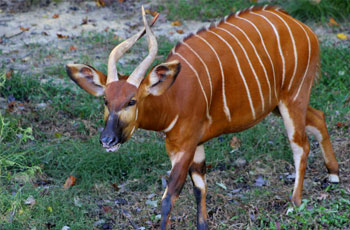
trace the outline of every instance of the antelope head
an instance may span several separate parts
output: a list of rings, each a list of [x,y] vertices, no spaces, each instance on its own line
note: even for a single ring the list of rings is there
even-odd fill
[[[108,61],[108,71],[107,76],[102,73],[91,66],[82,64],[66,64],[67,73],[71,79],[83,89],[96,97],[105,96],[105,115],[104,113],[105,126],[100,136],[100,141],[103,147],[109,152],[118,150],[121,144],[128,140],[139,125],[138,109],[148,95],[160,96],[171,86],[180,70],[180,63],[177,61],[162,63],[153,67],[146,76],[146,71],[151,65],[157,55],[158,49],[157,41],[146,20],[144,8],[142,6],[142,15],[145,28],[138,33],[116,46],[110,53]],[[135,69],[130,76],[123,76],[119,75],[116,67],[116,63],[122,56],[127,51],[133,46],[138,39],[142,37],[146,30],[147,35],[149,54]],[[154,18],[151,24],[152,27],[158,16],[157,14]]]

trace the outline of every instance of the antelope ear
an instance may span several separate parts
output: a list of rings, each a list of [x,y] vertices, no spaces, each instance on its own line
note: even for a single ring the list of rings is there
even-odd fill
[[[107,76],[106,75],[92,67],[88,65],[80,64],[67,64],[66,67],[66,71],[69,77],[80,87],[86,91],[94,96],[98,97],[104,95],[105,88]]]
[[[169,62],[160,64],[154,67],[146,78],[144,82],[146,89],[148,92],[148,94],[151,94],[155,96],[158,96],[162,94],[174,83],[179,72],[180,72],[181,66],[180,62],[177,60],[176,60]]]

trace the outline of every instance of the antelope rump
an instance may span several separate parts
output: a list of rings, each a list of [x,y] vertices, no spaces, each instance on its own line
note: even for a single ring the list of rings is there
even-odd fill
[[[188,36],[174,47],[165,62],[155,66],[146,74],[147,70],[155,59],[158,50],[157,41],[148,24],[142,6],[142,15],[145,28],[113,49],[109,56],[107,76],[89,65],[69,63],[66,67],[69,77],[83,89],[95,96],[105,96],[105,127],[100,136],[100,142],[107,151],[117,151],[120,145],[129,139],[137,128],[164,132],[166,136],[165,140],[166,150],[172,163],[172,167],[167,187],[162,198],[162,210],[161,229],[166,229],[169,223],[169,215],[183,187],[188,173],[192,179],[197,207],[197,229],[207,229],[206,194],[206,175],[205,156],[203,144],[207,141],[222,134],[242,131],[255,125],[273,111],[280,115],[283,119],[293,154],[296,176],[292,199],[294,205],[300,205],[301,201],[303,183],[309,149],[309,144],[306,134],[306,130],[315,136],[321,147],[330,182],[339,183],[338,165],[332,148],[323,113],[309,106],[309,99],[313,83],[320,70],[320,52],[317,38],[310,28],[287,14],[286,12],[275,6],[257,6],[228,16],[219,22]],[[146,32],[150,53],[129,76],[119,76],[115,63]],[[152,24],[156,21],[158,15],[153,19]]]

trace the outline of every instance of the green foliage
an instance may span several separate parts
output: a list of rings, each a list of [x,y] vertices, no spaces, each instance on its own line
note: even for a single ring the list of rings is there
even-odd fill
[[[299,0],[297,1],[284,1],[285,3],[281,2],[281,5],[293,16],[303,21],[310,20],[325,22],[328,22],[329,18],[332,17],[335,19],[343,20],[347,17],[349,17],[350,11],[350,1],[338,0],[322,0],[317,4],[316,1],[308,0]]]
[[[158,11],[167,10],[168,12],[168,17],[170,20],[189,19],[194,19],[207,20],[213,18],[223,17],[233,12],[250,7],[252,5],[256,5],[255,2],[247,0],[220,0],[216,1],[204,0],[177,0],[175,1],[165,1],[164,5],[159,6]],[[286,0],[275,0],[271,1],[258,1],[259,6],[267,4],[274,5],[278,5],[285,9],[291,15],[303,21],[310,20],[326,22],[332,17],[338,20],[343,20],[349,17],[350,13],[350,1],[338,0],[322,0],[318,3],[313,0],[300,0],[296,1],[292,0],[284,1]]]
[[[236,11],[237,10],[251,6],[253,4],[248,0],[220,0],[216,1],[206,0],[177,0],[173,1],[165,1],[165,5],[169,12],[167,17],[171,20],[186,19],[197,19],[206,20],[211,18],[215,18],[224,16]],[[158,9],[161,10],[163,7]]]

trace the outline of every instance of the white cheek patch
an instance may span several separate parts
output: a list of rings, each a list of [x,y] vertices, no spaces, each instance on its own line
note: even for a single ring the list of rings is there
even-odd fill
[[[191,176],[194,183],[196,187],[200,189],[201,190],[205,190],[206,186],[205,185],[206,183],[204,178],[200,175],[196,173],[193,173]]]
[[[201,163],[205,160],[205,156],[204,147],[205,146],[201,145],[197,147],[194,157],[193,162],[197,163]]]

